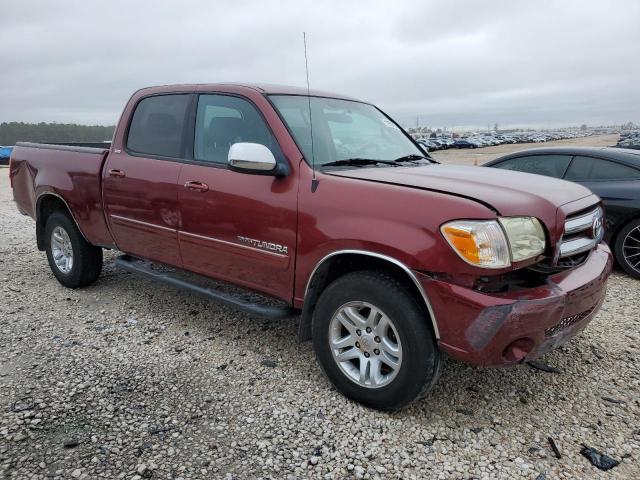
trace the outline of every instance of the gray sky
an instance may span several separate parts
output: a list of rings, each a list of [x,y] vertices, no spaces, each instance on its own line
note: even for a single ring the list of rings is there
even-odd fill
[[[148,85],[189,82],[243,81],[305,85],[302,31],[307,31],[311,87],[347,94],[374,102],[405,125],[415,125],[417,115],[424,126],[483,126],[497,122],[502,126],[528,125],[544,127],[584,123],[595,125],[640,120],[640,1],[593,1],[361,1],[196,1],[0,0],[0,121],[45,121],[114,124],[132,91]]]

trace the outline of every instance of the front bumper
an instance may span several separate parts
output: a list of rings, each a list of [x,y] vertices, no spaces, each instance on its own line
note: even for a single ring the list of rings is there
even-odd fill
[[[474,365],[493,366],[509,365],[538,357],[564,343],[585,327],[596,314],[604,300],[607,279],[612,269],[612,256],[608,247],[601,242],[583,264],[574,269],[549,276],[545,285],[502,294],[488,294],[422,275],[418,275],[428,296],[438,325],[440,348],[451,356]]]

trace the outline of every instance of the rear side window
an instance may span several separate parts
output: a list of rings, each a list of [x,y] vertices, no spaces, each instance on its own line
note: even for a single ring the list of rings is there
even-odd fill
[[[518,171],[542,175],[559,178],[562,178],[570,162],[571,157],[567,155],[533,155],[509,159],[494,166],[499,168]]]
[[[279,148],[276,141],[259,112],[250,102],[238,97],[223,95],[208,94],[199,96],[195,129],[194,159],[219,164],[227,164],[229,148],[235,143],[246,142],[262,144],[271,150],[277,159],[279,155]]]
[[[582,181],[629,180],[640,179],[640,170],[614,162],[597,158],[589,157],[576,156],[565,176],[567,180]]]
[[[182,157],[184,153],[184,129],[190,96],[186,94],[168,95],[148,97],[139,102],[132,117],[127,140],[127,149],[137,153],[170,157]]]

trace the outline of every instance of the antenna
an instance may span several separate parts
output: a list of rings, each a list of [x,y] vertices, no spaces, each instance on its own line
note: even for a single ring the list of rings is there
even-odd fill
[[[306,76],[307,90],[307,94],[309,113],[310,128],[311,142],[311,153],[312,175],[312,182],[311,187],[312,193],[316,191],[319,182],[316,178],[314,146],[312,117],[311,104],[309,77],[308,60],[307,53],[306,32],[303,32],[303,38],[305,61]]]

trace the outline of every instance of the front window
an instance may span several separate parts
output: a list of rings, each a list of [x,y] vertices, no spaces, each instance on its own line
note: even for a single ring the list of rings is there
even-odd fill
[[[228,160],[228,152],[233,144],[241,142],[257,143],[268,147],[277,158],[279,149],[276,141],[259,112],[248,100],[233,96],[214,94],[204,94],[199,96],[196,118],[194,145],[194,160],[226,165]]]
[[[404,133],[398,126],[372,105],[358,102],[339,99],[319,97],[310,97],[312,123],[309,114],[309,97],[293,95],[274,95],[270,98],[284,120],[308,163],[311,163],[312,155],[316,166],[326,165],[334,162],[355,159],[365,159],[390,162],[409,156],[424,157],[425,153],[418,148]],[[311,138],[313,129],[313,153]]]

